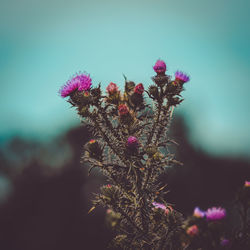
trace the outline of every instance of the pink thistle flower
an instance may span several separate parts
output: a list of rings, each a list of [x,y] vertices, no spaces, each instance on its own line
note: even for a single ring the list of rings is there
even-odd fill
[[[77,90],[78,90],[79,84],[79,79],[78,79],[74,77],[75,78],[71,78],[73,79],[67,81],[67,82],[64,86],[63,85],[59,91],[60,95],[64,98],[70,95]]]
[[[245,181],[244,187],[245,186],[246,187],[250,187],[250,181]]]
[[[173,208],[170,206],[165,206],[165,205],[161,203],[153,202],[152,204],[157,210],[158,208],[164,210],[165,214],[167,215],[173,211]]]
[[[180,71],[178,71],[175,73],[175,77],[177,81],[178,80],[183,83],[188,82],[190,80],[189,76],[184,73]]]
[[[193,215],[194,216],[198,218],[203,218],[205,215],[205,211],[202,211],[199,207],[195,207]]]
[[[221,240],[220,245],[224,247],[224,246],[228,246],[230,243],[231,242],[227,239],[225,238]]]
[[[199,229],[198,229],[197,225],[193,225],[189,227],[188,227],[186,231],[186,233],[192,237],[198,234],[199,233]]]
[[[167,208],[164,204],[155,202],[152,203],[155,208],[159,208],[165,211],[167,210]]]
[[[129,112],[128,108],[126,104],[120,104],[118,108],[119,114],[121,116],[128,114]]]
[[[134,93],[136,93],[140,95],[142,95],[144,91],[144,87],[142,83],[139,83],[139,84],[135,86],[134,91]]]
[[[86,91],[90,89],[92,83],[91,77],[90,79],[89,75],[81,74],[75,76],[66,82],[67,83],[63,86],[61,88],[59,91],[60,95],[64,98],[70,95],[74,92],[78,90],[78,91],[82,91],[84,90]]]
[[[127,142],[127,146],[130,148],[134,148],[138,147],[138,143],[139,145],[138,140],[135,136],[129,136]]]
[[[153,67],[154,71],[158,74],[160,74],[165,73],[167,68],[166,69],[166,65],[165,62],[161,60],[157,60],[157,61]]]
[[[89,75],[83,74],[79,74],[81,75],[78,75],[75,77],[79,79],[79,86],[78,90],[81,91],[86,91],[90,90],[92,84],[92,80]]]
[[[218,207],[214,207],[210,208],[205,212],[207,220],[210,221],[215,221],[220,220],[224,218],[225,218],[226,214],[226,210],[220,207],[216,208]]]
[[[107,91],[109,95],[111,95],[118,92],[118,87],[115,83],[111,82],[110,83],[107,87],[106,90]]]

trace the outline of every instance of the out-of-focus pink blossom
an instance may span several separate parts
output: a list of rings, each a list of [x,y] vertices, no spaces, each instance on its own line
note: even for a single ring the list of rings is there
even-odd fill
[[[197,217],[198,218],[203,218],[205,215],[205,211],[202,211],[199,207],[195,207],[193,214],[193,216]]]
[[[225,218],[226,214],[226,210],[220,207],[216,208],[218,207],[211,207],[213,208],[209,208],[206,212],[206,217],[208,221],[217,221],[222,219]]]
[[[189,227],[188,227],[186,231],[187,234],[193,237],[194,236],[198,234],[199,233],[199,229],[198,229],[197,225],[193,225]]]
[[[222,247],[223,246],[224,248],[224,246],[228,246],[230,243],[231,242],[227,239],[225,238],[223,239],[222,239],[220,243]]]
[[[245,186],[246,187],[250,187],[250,181],[245,181],[244,187]]]

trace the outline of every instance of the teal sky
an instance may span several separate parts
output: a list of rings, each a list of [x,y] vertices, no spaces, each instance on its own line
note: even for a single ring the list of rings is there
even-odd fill
[[[74,110],[69,108],[69,104],[58,96],[58,89],[77,71],[87,71],[96,85],[101,81],[104,89],[110,81],[123,85],[123,73],[130,79],[148,86],[151,82],[150,78],[153,74],[152,66],[159,57],[166,61],[169,75],[180,69],[191,75],[191,82],[186,84],[185,100],[178,109],[186,118],[190,132],[190,136],[195,145],[215,154],[240,154],[249,155],[250,145],[250,128],[249,102],[250,84],[249,78],[250,70],[250,2],[246,0],[164,0],[128,0],[124,1],[114,0],[71,1],[47,0],[0,0],[0,82],[1,86],[0,111],[0,139],[15,135],[20,135],[43,139],[58,135],[71,126],[79,124],[79,120]]]

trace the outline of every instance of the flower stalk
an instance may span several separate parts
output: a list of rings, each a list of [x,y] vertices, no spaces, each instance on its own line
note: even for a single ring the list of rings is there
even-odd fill
[[[183,84],[189,80],[185,74],[181,72],[176,73],[175,85],[171,82],[171,77],[166,74],[167,67],[164,61],[158,60],[153,68],[156,74],[153,78],[154,83],[147,90],[142,83],[136,84],[125,77],[125,86],[123,94],[115,83],[111,82],[106,89],[107,95],[102,95],[100,85],[94,89],[89,75],[78,75],[67,82],[60,91],[62,97],[69,97],[69,103],[76,108],[83,121],[91,130],[93,138],[86,146],[86,150],[82,160],[90,165],[90,169],[98,167],[107,178],[109,185],[102,186],[99,194],[94,198],[92,211],[97,206],[101,205],[110,211],[109,215],[119,219],[114,223],[116,235],[113,241],[113,245],[121,249],[181,249],[180,241],[176,241],[181,232],[182,215],[173,208],[169,209],[168,203],[164,200],[165,190],[159,182],[158,178],[165,170],[169,166],[176,162],[173,157],[166,149],[169,139],[167,133],[173,108],[181,103],[180,94],[183,89]],[[165,210],[155,208],[154,205],[159,201],[164,202]]]

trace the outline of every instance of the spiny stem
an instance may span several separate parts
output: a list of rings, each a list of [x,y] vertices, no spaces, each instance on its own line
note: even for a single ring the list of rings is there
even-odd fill
[[[151,142],[152,138],[153,138],[156,127],[159,121],[160,115],[161,114],[162,102],[157,103],[159,104],[157,116],[156,120],[154,122],[153,127],[148,138],[147,144],[148,146]]]

